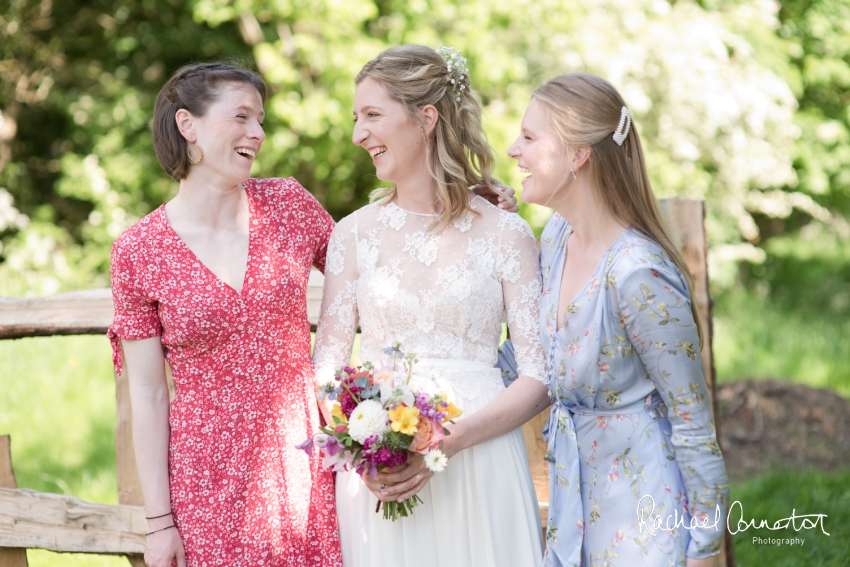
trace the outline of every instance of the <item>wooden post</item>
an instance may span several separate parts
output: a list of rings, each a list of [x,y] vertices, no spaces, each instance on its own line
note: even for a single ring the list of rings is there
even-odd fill
[[[694,279],[695,287],[695,295],[702,321],[701,330],[703,338],[701,353],[707,386],[715,419],[717,414],[715,397],[716,389],[716,373],[713,362],[713,327],[712,323],[713,301],[709,293],[709,283],[707,265],[708,246],[704,227],[705,211],[705,201],[670,198],[660,202],[671,236],[682,252],[686,263]]]
[[[145,506],[135,458],[132,429],[132,411],[126,365],[124,365],[124,373],[115,376],[116,396],[116,428],[115,432],[116,454],[116,469],[119,504]],[[142,554],[131,554],[126,556],[132,567],[145,567],[144,558]]]
[[[12,466],[11,455],[11,443],[9,435],[0,436],[0,487],[7,488],[17,488],[17,485]],[[0,567],[28,567],[26,549],[20,548],[0,548]]]
[[[543,441],[542,430],[549,416],[548,408],[527,422],[521,427],[525,443],[531,474],[540,508],[541,522],[544,528],[544,534],[547,520],[549,495],[548,488],[548,462],[544,460],[547,448],[547,444]]]

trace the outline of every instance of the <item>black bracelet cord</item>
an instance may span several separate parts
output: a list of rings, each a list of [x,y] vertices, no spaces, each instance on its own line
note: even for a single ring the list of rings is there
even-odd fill
[[[176,528],[176,527],[173,523],[172,525],[159,529],[146,533],[146,536],[162,531],[172,528]]]
[[[161,518],[172,514],[174,512],[169,511],[168,513],[162,515],[150,517],[149,517],[144,518],[148,520]]]

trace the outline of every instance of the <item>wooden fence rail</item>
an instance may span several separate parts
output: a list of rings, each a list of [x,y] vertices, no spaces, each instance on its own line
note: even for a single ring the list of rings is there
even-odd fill
[[[4,479],[3,445],[0,441],[0,488],[0,508],[0,567],[22,567],[26,565],[26,555],[13,555],[17,550],[3,548],[36,548],[70,552],[126,554],[133,566],[144,566],[140,553],[144,549],[142,499],[132,442],[132,417],[127,376],[115,376],[117,405],[116,436],[116,464],[119,506],[84,503],[72,498],[14,489],[14,483]],[[35,298],[0,298],[0,339],[55,335],[104,334],[112,319],[113,311],[110,289],[97,289]],[[701,352],[712,405],[716,417],[715,382],[712,347],[711,300],[708,290],[707,243],[704,228],[705,207],[702,201],[667,199],[660,202],[673,238],[681,248],[696,283],[695,295],[703,317],[703,335],[706,339]],[[546,448],[540,432],[549,412],[542,412],[523,427],[530,467],[541,506],[541,516],[545,525],[548,498],[547,466],[543,458]],[[319,272],[312,271],[308,285],[307,294],[308,317],[314,330],[318,319],[324,278]],[[717,567],[735,567],[728,536]],[[7,466],[11,475],[11,460]]]

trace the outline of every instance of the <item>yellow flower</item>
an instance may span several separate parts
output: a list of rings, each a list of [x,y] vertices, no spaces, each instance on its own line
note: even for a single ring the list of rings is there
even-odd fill
[[[415,435],[419,421],[418,417],[420,410],[414,407],[408,407],[400,403],[396,408],[389,410],[388,413],[391,420],[391,427],[393,431],[402,433],[406,435]]]
[[[447,414],[443,421],[444,423],[452,420],[462,415],[463,410],[457,407],[451,401],[447,404],[440,404],[438,409],[442,412],[446,412]]]
[[[348,419],[342,411],[340,403],[335,403],[331,410],[331,416],[338,418],[342,424],[347,423]]]

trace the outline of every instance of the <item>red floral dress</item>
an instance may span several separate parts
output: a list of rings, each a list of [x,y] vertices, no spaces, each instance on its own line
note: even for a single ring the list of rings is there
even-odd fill
[[[141,339],[160,336],[176,387],[176,397],[171,405],[169,459],[171,501],[175,522],[184,541],[189,566],[341,566],[332,474],[321,469],[319,451],[311,458],[295,447],[316,431],[319,421],[310,354],[310,325],[307,318],[306,289],[311,265],[323,271],[328,240],[335,223],[316,201],[295,179],[252,179],[244,183],[250,210],[249,257],[241,294],[209,272],[172,229],[161,206],[125,232],[114,245],[112,255],[112,286],[116,315],[108,333],[113,345],[116,373],[122,370],[120,339]]]

